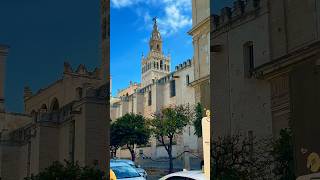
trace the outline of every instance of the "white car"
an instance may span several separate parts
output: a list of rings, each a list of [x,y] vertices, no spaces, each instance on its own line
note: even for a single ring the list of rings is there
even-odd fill
[[[120,180],[147,180],[139,174],[136,169],[132,167],[126,163],[120,162],[110,162],[110,167],[115,174],[116,178]]]
[[[207,180],[207,179],[204,174],[203,171],[197,170],[188,171],[184,170],[185,171],[177,172],[173,173],[165,176],[159,179],[162,180]]]
[[[121,162],[129,164],[131,166],[137,170],[140,175],[147,179],[147,172],[142,168],[138,165],[135,164],[132,160],[124,159],[111,159],[110,162]]]

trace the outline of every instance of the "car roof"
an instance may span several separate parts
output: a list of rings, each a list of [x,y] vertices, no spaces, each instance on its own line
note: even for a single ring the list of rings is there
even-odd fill
[[[123,162],[133,165],[135,164],[132,160],[124,159],[113,159],[109,162]]]
[[[200,180],[205,180],[205,177],[203,172],[199,170],[194,170],[190,171],[183,171],[177,172],[167,175],[160,179],[165,179],[176,176],[184,177]]]
[[[132,160],[126,159],[111,159],[111,161],[117,161],[130,162],[134,162]]]
[[[110,167],[123,166],[127,166],[132,167],[128,164],[123,162],[111,162],[110,160]]]

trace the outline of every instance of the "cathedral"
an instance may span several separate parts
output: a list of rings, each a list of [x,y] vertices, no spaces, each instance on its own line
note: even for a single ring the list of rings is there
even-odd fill
[[[109,168],[107,161],[109,152],[108,137],[109,139],[108,126],[108,105],[110,88],[108,75],[109,73],[109,16],[108,7],[110,3],[106,0],[101,0],[102,56],[101,66],[89,71],[84,64],[80,64],[77,68],[73,68],[68,62],[65,62],[63,74],[61,78],[45,87],[33,92],[30,87],[26,86],[24,90],[24,113],[18,113],[7,112],[5,108],[4,81],[5,81],[6,57],[10,56],[9,47],[5,45],[0,45],[0,156],[0,179],[13,180],[20,180],[42,171],[56,161],[64,162],[66,160],[70,162],[78,162],[80,166],[89,166],[98,168],[104,171]]]
[[[156,19],[154,19],[153,28],[149,42],[149,51],[147,55],[142,57],[141,64],[141,83],[136,83],[130,82],[128,87],[119,91],[116,97],[112,97],[110,103],[110,114],[113,121],[127,113],[141,114],[146,117],[151,117],[155,112],[159,112],[161,109],[172,105],[195,104],[195,91],[191,84],[194,79],[194,69],[192,60],[189,59],[175,67],[175,69],[171,72],[171,60],[170,56],[163,53],[163,43],[161,35],[159,31]],[[187,148],[194,153],[198,154],[200,151],[198,143],[198,137],[194,133],[194,129],[192,125],[186,127],[182,135],[175,137],[175,144],[173,148],[173,155],[176,156],[183,152]],[[145,147],[136,148],[136,152],[141,152],[146,156],[154,158],[158,158],[167,157],[166,151],[155,139],[151,139],[150,143]],[[121,158],[127,158],[131,156],[127,150],[119,150],[116,155]]]

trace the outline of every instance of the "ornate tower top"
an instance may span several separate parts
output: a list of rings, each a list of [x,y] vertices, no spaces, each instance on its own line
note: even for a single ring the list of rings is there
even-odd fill
[[[153,29],[149,43],[150,47],[150,51],[155,51],[162,52],[162,41],[160,33],[158,29],[157,23],[157,19],[155,16],[153,19],[154,22]]]
[[[149,40],[150,51],[147,56],[142,55],[142,65],[141,63],[142,69],[141,68],[142,76],[142,87],[144,87],[147,85],[152,84],[156,80],[161,78],[169,74],[170,72],[170,58],[169,56],[165,56],[163,52],[162,51],[162,40],[161,35],[158,28],[157,22],[157,18],[156,17],[152,19],[154,23],[153,26],[153,30],[151,34],[150,41]]]

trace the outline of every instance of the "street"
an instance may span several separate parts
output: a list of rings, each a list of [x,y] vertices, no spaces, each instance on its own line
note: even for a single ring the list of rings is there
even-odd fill
[[[142,159],[138,158],[140,159],[136,159],[136,164],[139,165],[147,171],[148,175],[148,180],[157,180],[162,177],[168,174],[169,164],[168,159],[159,159],[155,160],[147,159]],[[191,158],[190,156],[190,164],[191,170],[199,170],[200,168],[201,160],[197,158]],[[174,159],[173,162],[174,172],[181,171],[183,170],[183,160],[181,159]]]

